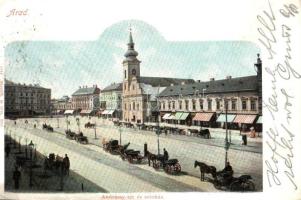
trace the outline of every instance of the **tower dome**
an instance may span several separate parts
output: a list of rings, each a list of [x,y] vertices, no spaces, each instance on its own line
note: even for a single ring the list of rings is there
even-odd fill
[[[124,55],[126,58],[126,60],[134,60],[138,59],[136,57],[138,56],[138,52],[136,51],[135,51],[134,47],[135,43],[133,41],[131,29],[130,28],[129,43],[126,45],[128,45],[128,49]]]

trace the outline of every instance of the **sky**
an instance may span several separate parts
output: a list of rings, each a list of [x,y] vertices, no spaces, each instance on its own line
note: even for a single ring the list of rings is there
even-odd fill
[[[34,84],[38,84],[44,87],[52,89],[52,98],[59,98],[65,95],[70,95],[76,91],[80,86],[91,86],[96,85],[102,89],[112,83],[122,81],[122,63],[127,47],[129,35],[129,27],[131,27],[133,37],[135,44],[135,50],[139,53],[138,58],[141,62],[140,69],[142,76],[148,76],[182,78],[191,78],[196,80],[207,81],[212,77],[216,79],[222,79],[229,75],[235,77],[255,75],[254,64],[257,58],[257,53],[260,53],[260,49],[253,43],[245,41],[167,41],[156,28],[142,21],[132,20],[127,20],[114,24],[106,29],[99,37],[96,41],[18,41],[8,44],[5,50],[5,78],[17,83]]]

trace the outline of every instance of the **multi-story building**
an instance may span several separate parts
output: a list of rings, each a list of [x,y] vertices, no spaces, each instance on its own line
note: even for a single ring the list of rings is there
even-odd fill
[[[122,117],[122,83],[114,83],[106,87],[101,91],[100,96],[100,101],[102,106],[101,108],[105,110],[102,113],[103,116],[110,118],[116,118],[121,119]]]
[[[156,97],[164,88],[173,84],[175,85],[192,83],[195,81],[191,79],[165,78],[166,77],[144,77],[140,75],[140,62],[137,58],[138,54],[134,48],[134,44],[131,31],[129,37],[128,49],[124,56],[125,58],[122,64],[123,64],[123,94],[122,99],[123,120],[127,122],[138,123],[143,123],[150,120],[157,120],[157,116],[159,111],[157,106]]]
[[[71,98],[67,96],[63,96],[62,98],[58,99],[53,99],[52,102],[52,113],[55,114],[62,114],[67,110],[71,110],[72,108]]]
[[[216,80],[212,79],[206,82],[198,82],[191,84],[172,86],[166,88],[159,94],[160,112],[161,116],[160,120],[169,124],[174,124],[204,126],[225,126],[226,119],[228,127],[237,128],[242,124],[253,125],[261,114],[261,72],[261,61],[258,54],[258,59],[255,65],[257,69],[257,75],[243,77],[233,78],[229,76],[221,80]]]
[[[5,80],[5,115],[8,116],[14,115],[15,116],[29,116],[43,114],[49,114],[50,112],[51,89],[44,88],[36,84],[34,85],[31,84],[27,85],[23,84],[15,83],[11,81]]]
[[[75,110],[80,110],[80,114],[90,114],[100,108],[100,103],[99,99],[100,89],[96,86],[98,85],[93,85],[93,87],[89,87],[85,86],[81,87],[75,92],[72,95],[72,100],[71,98],[72,105],[72,109]]]

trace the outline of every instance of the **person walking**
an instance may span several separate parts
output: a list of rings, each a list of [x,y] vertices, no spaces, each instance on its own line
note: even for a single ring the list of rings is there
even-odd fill
[[[19,188],[19,182],[21,178],[21,173],[18,169],[18,167],[15,167],[15,169],[13,173],[14,186],[17,191]]]
[[[247,145],[247,128],[245,124],[243,124],[241,129],[242,141],[242,145]]]
[[[67,154],[65,154],[65,156],[63,160],[64,165],[66,172],[67,175],[69,175],[70,162],[69,158]]]
[[[6,158],[8,158],[10,153],[10,148],[9,144],[6,144],[5,148]]]

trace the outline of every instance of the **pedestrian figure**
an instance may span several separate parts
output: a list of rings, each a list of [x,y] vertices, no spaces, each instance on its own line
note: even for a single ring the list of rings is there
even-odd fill
[[[15,167],[15,169],[13,173],[13,177],[15,189],[19,189],[19,182],[21,178],[21,173],[18,169],[18,167]]]
[[[163,159],[163,167],[165,167],[165,162],[168,161],[169,157],[169,155],[166,149],[164,147],[163,152],[164,150]]]
[[[5,148],[6,158],[8,158],[10,153],[10,147],[7,143]]]
[[[244,125],[243,123],[241,132],[242,138],[242,145],[247,145],[247,128],[245,124]]]
[[[250,131],[250,136],[251,138],[255,138],[256,136],[256,132],[253,126],[252,128],[251,126]]]
[[[14,121],[15,126],[16,125],[16,121]]]
[[[34,124],[34,128],[36,128],[36,124]]]
[[[67,155],[66,153],[65,156],[63,160],[64,165],[66,172],[67,175],[69,175],[70,161],[68,156]]]

